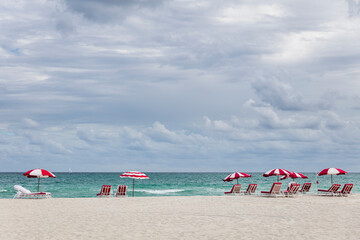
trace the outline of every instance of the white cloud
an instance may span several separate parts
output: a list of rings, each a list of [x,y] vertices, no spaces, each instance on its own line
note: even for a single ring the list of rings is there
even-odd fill
[[[230,24],[255,24],[263,22],[271,21],[271,18],[281,18],[287,15],[286,14],[280,5],[274,4],[260,4],[248,5],[243,4],[235,6],[227,7],[221,10],[220,14],[217,18],[221,23]]]
[[[335,34],[331,32],[306,31],[302,32],[287,33],[281,37],[277,46],[276,50],[270,54],[263,55],[263,59],[266,61],[289,64],[290,63],[294,64],[300,62],[307,61],[311,61],[311,57],[312,58],[319,53],[318,49],[323,47],[323,44],[329,41]],[[315,56],[318,58],[322,56]]]
[[[293,90],[290,85],[281,82],[276,79],[265,79],[264,78],[253,81],[252,86],[255,90],[257,94],[263,101],[272,105],[273,106],[283,110],[302,110],[306,109],[306,105],[303,101],[302,97]]]
[[[39,127],[39,123],[29,118],[23,118],[22,123],[23,123],[23,127],[26,128],[35,128]]]
[[[349,8],[349,16],[352,17],[359,17],[360,15],[360,1],[356,0],[347,0]]]
[[[228,123],[222,120],[216,120],[212,121],[209,117],[204,117],[205,122],[205,126],[208,128],[212,128],[219,131],[229,131],[233,130],[233,127]]]
[[[325,117],[325,126],[330,129],[338,129],[344,127],[345,124],[335,112],[330,111],[325,111],[323,114],[324,119]]]
[[[58,142],[50,137],[42,134],[39,132],[24,132],[19,136],[23,137],[28,140],[30,145],[35,145],[35,151],[43,152],[47,152],[55,154],[70,154],[73,152],[72,151],[66,148],[62,143]]]

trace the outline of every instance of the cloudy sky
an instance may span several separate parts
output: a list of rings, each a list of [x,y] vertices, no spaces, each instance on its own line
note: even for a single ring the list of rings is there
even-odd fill
[[[0,7],[0,171],[23,171],[38,167],[54,171],[118,171],[131,170],[154,171],[265,171],[272,168],[284,168],[296,171],[318,171],[327,167],[336,167],[351,171],[360,171],[360,0],[281,1],[253,0],[232,1],[200,0],[2,0]]]

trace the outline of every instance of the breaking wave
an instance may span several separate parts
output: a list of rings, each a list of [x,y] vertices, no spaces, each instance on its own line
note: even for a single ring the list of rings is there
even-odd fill
[[[142,192],[150,194],[168,194],[182,192],[186,190],[182,189],[173,189],[157,190],[136,190],[135,188],[135,192]]]

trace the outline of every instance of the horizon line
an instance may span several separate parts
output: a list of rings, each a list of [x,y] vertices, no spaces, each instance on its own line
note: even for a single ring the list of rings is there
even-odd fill
[[[153,173],[228,173],[232,171],[178,171],[144,171],[142,172]],[[119,173],[128,172],[126,171],[112,171],[114,172],[106,171],[98,171],[100,172],[92,171],[74,171],[70,172],[66,171],[53,171],[51,172],[58,173],[66,173],[70,174],[75,173]],[[16,171],[2,171],[1,173],[24,173],[21,171],[22,172]],[[247,171],[245,172],[256,173],[263,173],[265,172],[259,171]],[[309,171],[301,171],[304,173],[317,173],[319,172]],[[349,173],[360,173],[360,172],[346,172]],[[233,170],[232,173],[234,172]]]

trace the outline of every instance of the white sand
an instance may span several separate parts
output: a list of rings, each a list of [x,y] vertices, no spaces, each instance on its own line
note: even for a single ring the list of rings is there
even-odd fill
[[[234,239],[291,239],[360,239],[360,195],[354,195],[349,197],[336,197],[302,196],[294,198],[268,198],[245,196],[200,197],[166,197],[122,198],[98,199],[94,198],[80,199],[56,199],[27,200],[0,199],[0,238],[5,240],[12,239],[223,239],[227,238]]]

